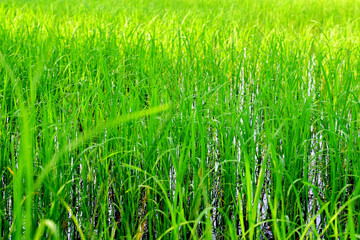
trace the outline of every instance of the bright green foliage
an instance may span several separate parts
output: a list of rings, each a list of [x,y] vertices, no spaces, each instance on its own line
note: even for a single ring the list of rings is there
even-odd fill
[[[1,184],[0,213],[0,236],[5,239],[226,239],[356,239],[360,237],[360,28],[360,1],[356,0],[145,0],[130,1],[112,0],[60,0],[40,1],[2,0],[0,4],[0,163]]]

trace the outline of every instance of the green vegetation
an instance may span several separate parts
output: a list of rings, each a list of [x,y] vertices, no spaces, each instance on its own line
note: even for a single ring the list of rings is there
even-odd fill
[[[0,170],[1,177],[0,220],[0,236],[5,239],[272,239],[358,239],[360,235],[360,18],[360,1],[356,0],[238,0],[141,0],[133,1],[111,0],[86,0],[22,1],[2,0],[0,4]]]

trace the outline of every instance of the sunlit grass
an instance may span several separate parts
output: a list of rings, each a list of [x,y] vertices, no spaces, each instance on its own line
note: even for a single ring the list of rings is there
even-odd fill
[[[202,1],[189,0],[175,1],[121,1],[117,0],[85,1],[64,0],[54,1],[5,1],[0,3],[0,162],[1,178],[0,221],[1,237],[6,239],[246,239],[357,239],[360,235],[360,157],[359,138],[360,52],[359,1],[320,0]]]

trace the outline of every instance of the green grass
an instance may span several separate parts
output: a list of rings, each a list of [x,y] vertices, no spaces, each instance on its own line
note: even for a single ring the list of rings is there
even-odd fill
[[[360,21],[360,0],[280,0],[241,1],[231,0],[153,0],[126,1],[116,0],[94,0],[20,1],[2,0],[0,5],[0,150],[1,197],[0,202],[0,236],[5,239],[311,239],[358,239],[360,235]]]

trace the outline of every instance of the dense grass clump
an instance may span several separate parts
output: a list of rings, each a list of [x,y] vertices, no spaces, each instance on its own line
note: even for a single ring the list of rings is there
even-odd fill
[[[241,1],[231,0],[145,0],[133,1],[111,0],[92,0],[22,1],[3,0],[0,4],[0,156],[1,189],[0,210],[0,236],[5,239],[302,239],[356,239],[360,237],[360,28],[360,2],[356,0],[280,0]]]

